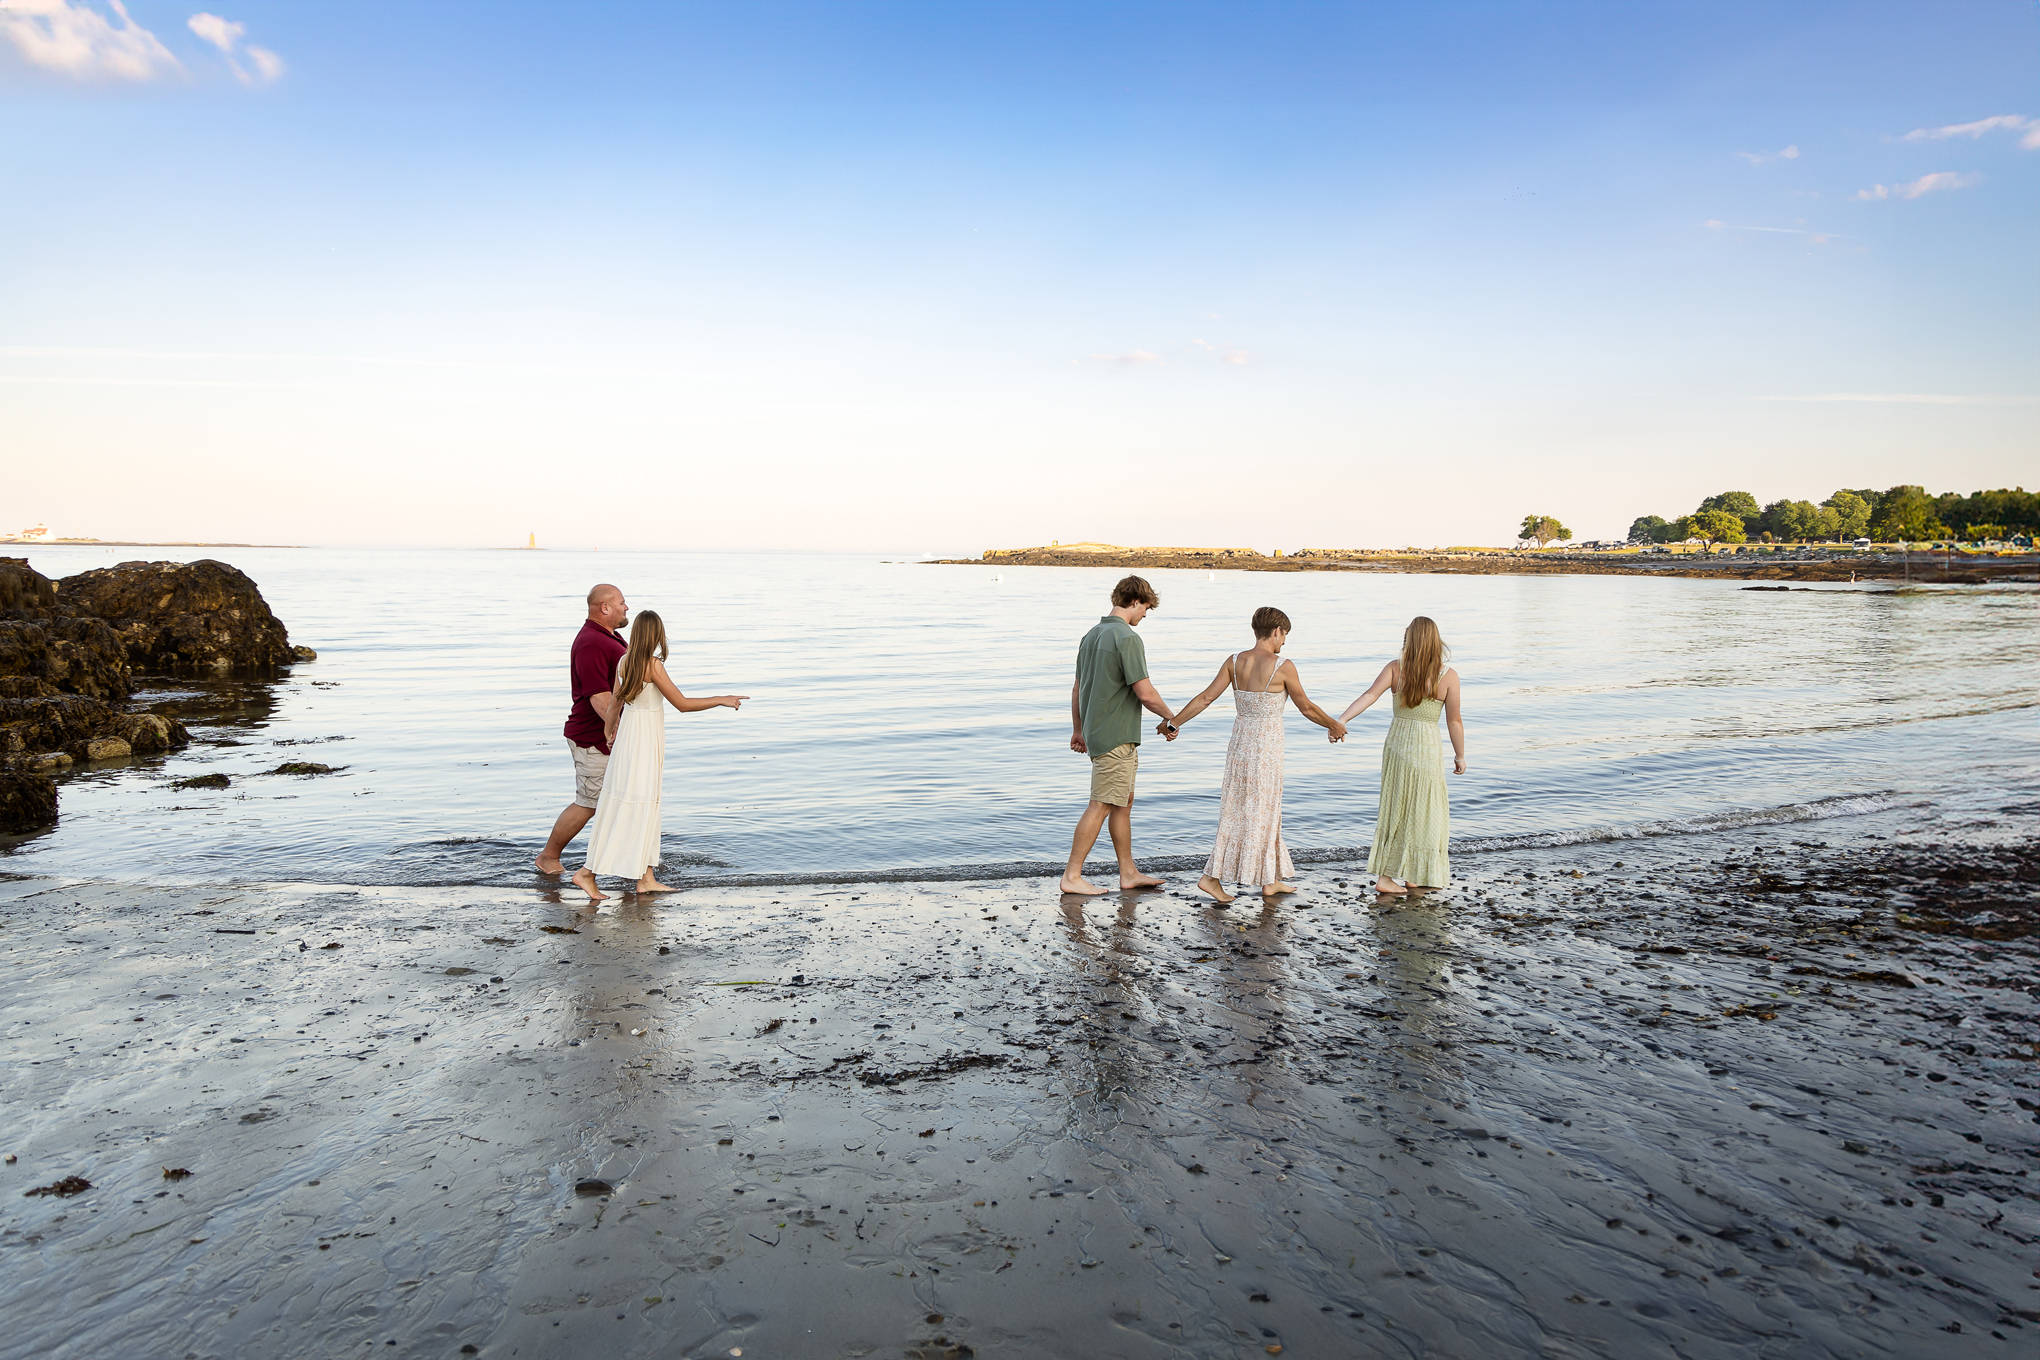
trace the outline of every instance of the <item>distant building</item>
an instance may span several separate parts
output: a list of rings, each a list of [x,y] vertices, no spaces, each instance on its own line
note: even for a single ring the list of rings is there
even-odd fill
[[[27,541],[37,541],[48,537],[49,531],[45,525],[38,524],[31,528],[25,529],[19,534],[20,539]]]

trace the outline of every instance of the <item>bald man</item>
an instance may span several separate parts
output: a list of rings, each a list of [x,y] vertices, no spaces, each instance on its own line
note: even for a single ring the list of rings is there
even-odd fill
[[[557,875],[564,871],[559,856],[569,842],[584,829],[596,809],[611,750],[604,731],[613,706],[614,670],[628,649],[619,632],[629,615],[623,593],[612,584],[598,584],[587,596],[587,619],[571,646],[570,670],[572,705],[563,730],[572,752],[575,774],[574,800],[562,811],[535,863],[541,874]]]

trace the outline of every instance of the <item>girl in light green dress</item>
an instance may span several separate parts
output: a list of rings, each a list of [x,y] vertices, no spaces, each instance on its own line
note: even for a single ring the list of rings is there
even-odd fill
[[[1462,775],[1466,769],[1464,732],[1460,714],[1460,676],[1445,664],[1447,651],[1434,620],[1420,615],[1407,626],[1400,657],[1384,667],[1370,689],[1346,708],[1339,721],[1348,723],[1383,694],[1393,692],[1393,716],[1383,749],[1378,821],[1367,868],[1377,875],[1377,892],[1400,895],[1414,888],[1449,885],[1449,806],[1436,723],[1443,712],[1455,755],[1453,773]]]

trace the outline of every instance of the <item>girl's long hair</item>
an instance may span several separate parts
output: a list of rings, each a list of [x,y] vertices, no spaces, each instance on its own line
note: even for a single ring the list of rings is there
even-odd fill
[[[1431,697],[1448,657],[1448,650],[1434,621],[1427,616],[1416,616],[1406,628],[1400,659],[1400,672],[1396,689],[1397,699],[1405,707],[1413,708]]]
[[[627,653],[621,664],[616,691],[619,701],[625,704],[633,702],[643,690],[654,653],[661,662],[667,659],[668,651],[666,631],[659,615],[651,610],[638,612],[632,627]]]

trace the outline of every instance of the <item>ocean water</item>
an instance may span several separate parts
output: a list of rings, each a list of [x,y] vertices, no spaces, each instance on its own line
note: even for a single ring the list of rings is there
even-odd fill
[[[52,578],[134,557],[216,556],[249,572],[297,641],[321,655],[279,681],[215,686],[151,679],[139,697],[180,705],[198,740],[168,757],[81,768],[62,777],[62,822],[44,834],[0,840],[0,869],[168,883],[530,884],[530,859],[570,792],[566,658],[590,584],[606,579],[665,618],[683,691],[751,695],[743,710],[668,716],[666,872],[684,879],[1020,875],[1060,861],[1087,792],[1088,762],[1067,749],[1069,684],[1076,640],[1106,611],[1115,569],[943,567],[874,556],[308,549],[117,550],[51,546],[28,554]],[[1280,605],[1296,623],[1288,650],[1312,696],[1334,713],[1370,683],[1414,613],[1437,619],[1463,676],[1470,771],[1450,781],[1457,852],[1841,818],[1912,801],[1977,813],[2040,799],[2040,593],[2030,587],[1844,586],[1749,592],[1733,582],[1605,577],[1156,572],[1163,605],[1141,628],[1158,688],[1179,707],[1252,638],[1246,621],[1258,605]],[[1303,863],[1363,854],[1372,832],[1385,706],[1376,705],[1337,747],[1298,715],[1289,719],[1285,833]],[[1227,697],[1170,743],[1145,743],[1134,831],[1142,858],[1187,865],[1208,849],[1232,710]],[[264,775],[286,758],[345,767],[323,778]],[[233,778],[227,790],[171,790],[170,780],[215,771]]]

